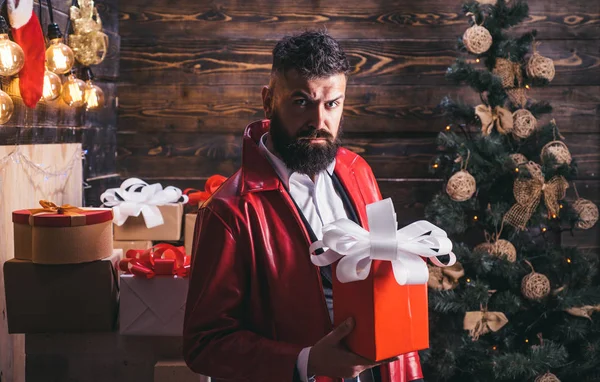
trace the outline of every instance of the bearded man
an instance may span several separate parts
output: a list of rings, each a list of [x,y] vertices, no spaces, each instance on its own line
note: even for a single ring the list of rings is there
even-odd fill
[[[418,352],[408,353],[382,363],[377,363],[354,354],[344,346],[344,338],[353,331],[354,322],[351,317],[333,329],[333,304],[331,267],[318,268],[310,262],[309,249],[311,243],[322,238],[322,227],[341,218],[350,219],[364,226],[366,222],[366,205],[382,199],[374,174],[363,158],[341,146],[343,109],[350,66],[344,52],[337,42],[324,31],[312,31],[281,39],[274,48],[270,83],[261,90],[266,119],[252,123],[245,128],[243,139],[242,165],[199,210],[194,235],[191,276],[184,326],[184,358],[194,372],[212,376],[213,380],[256,382],[316,381],[403,382],[422,380]]]

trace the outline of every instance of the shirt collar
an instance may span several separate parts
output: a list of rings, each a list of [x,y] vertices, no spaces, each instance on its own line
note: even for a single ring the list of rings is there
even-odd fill
[[[283,161],[271,152],[269,150],[264,143],[268,132],[263,134],[259,141],[259,149],[271,163],[275,171],[283,183],[289,188],[289,179],[292,175],[293,171],[289,170]],[[335,167],[336,161],[335,158],[328,166],[326,169],[329,175],[333,175]]]

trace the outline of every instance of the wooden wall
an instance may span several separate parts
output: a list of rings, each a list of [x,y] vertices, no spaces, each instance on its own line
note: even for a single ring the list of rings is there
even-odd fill
[[[9,122],[0,127],[0,160],[21,145],[21,153],[34,162],[58,170],[70,162],[74,151],[88,150],[84,161],[76,163],[71,173],[64,178],[45,177],[22,163],[9,162],[0,166],[0,265],[0,363],[0,382],[25,382],[25,341],[23,335],[8,335],[5,311],[4,286],[2,268],[5,261],[13,257],[11,210],[34,207],[39,199],[47,198],[59,203],[98,205],[97,196],[102,184],[118,178],[116,174],[116,81],[119,70],[119,46],[117,0],[99,0],[97,5],[104,22],[105,31],[109,37],[110,50],[104,62],[94,68],[97,83],[104,91],[106,98],[106,107],[101,110],[92,112],[68,107],[62,100],[39,103],[35,109],[29,109],[24,106],[19,92],[17,78],[2,78],[3,90],[12,96],[15,106],[14,114]],[[71,0],[54,1],[56,21],[64,33]],[[48,17],[46,6],[44,1],[43,28],[45,33]],[[82,184],[85,179],[92,187],[82,191]],[[37,15],[39,0],[33,6]]]
[[[273,46],[283,35],[309,28],[325,26],[347,51],[355,71],[349,84],[345,111],[346,131],[345,145],[364,156],[371,165],[385,196],[393,196],[403,220],[410,221],[422,216],[424,205],[443,184],[428,174],[428,164],[435,151],[435,136],[446,124],[436,107],[444,95],[461,96],[475,104],[479,97],[468,89],[448,85],[443,74],[456,57],[455,42],[468,26],[466,18],[460,13],[461,1],[420,0],[348,0],[343,3],[299,0],[226,0],[206,1],[130,0],[120,5],[121,67],[119,86],[120,103],[117,136],[119,174],[123,177],[136,176],[150,181],[186,187],[201,187],[207,177],[214,173],[231,175],[240,165],[241,137],[244,126],[250,121],[263,118],[259,89],[268,81]],[[556,108],[553,114],[580,166],[580,180],[577,184],[581,196],[600,202],[600,128],[600,65],[599,42],[600,2],[579,0],[530,0],[530,20],[510,33],[518,33],[535,28],[542,43],[540,51],[555,60],[557,75],[549,88],[531,90],[530,97],[552,102]],[[597,227],[566,241],[594,248],[600,247]]]

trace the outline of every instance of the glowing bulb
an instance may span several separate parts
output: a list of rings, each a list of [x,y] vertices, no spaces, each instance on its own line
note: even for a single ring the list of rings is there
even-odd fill
[[[4,91],[0,90],[0,124],[4,124],[9,121],[13,113],[14,109],[14,105],[12,100],[10,96]]]
[[[85,89],[84,97],[86,105],[86,109],[89,110],[102,108],[104,105],[104,94],[101,88],[91,82],[93,81],[87,81]]]
[[[478,57],[476,60],[476,63],[479,63],[480,61],[480,60]]]
[[[557,218],[557,215],[556,214],[552,214],[552,218],[555,219]]]
[[[467,283],[470,283],[471,281],[470,277],[469,279],[468,277],[466,280]]]
[[[17,74],[23,67],[25,60],[24,52],[19,45],[9,39],[7,34],[0,34],[0,76],[11,76]]]
[[[542,229],[542,232],[546,232],[547,230],[546,226],[545,228],[544,226]]]
[[[50,45],[46,51],[46,65],[47,69],[57,74],[64,74],[69,72],[73,65],[75,60],[73,52],[70,47],[62,43],[62,38],[55,38],[50,41]]]
[[[42,98],[46,101],[52,101],[56,99],[61,95],[62,85],[60,77],[56,74],[50,71],[46,70],[44,75],[43,94]]]
[[[473,218],[475,221],[478,220],[478,216],[476,214]]]
[[[448,126],[447,124],[446,129],[448,132],[451,128],[451,126],[449,125]]]
[[[569,258],[567,258],[566,262],[567,260],[567,264],[568,262],[569,264],[573,261]]]
[[[492,348],[493,350],[497,350],[497,346],[493,346]]]
[[[519,168],[517,168],[519,167],[515,168],[515,172],[519,172]]]
[[[527,339],[525,339],[525,343],[528,343],[530,341]]]
[[[433,168],[438,168],[439,166],[436,162],[434,165],[433,163]]]
[[[559,208],[562,209],[563,207],[562,203],[561,205],[560,203]]]
[[[525,89],[530,89],[530,86],[528,85],[524,86],[527,88]]]
[[[85,102],[84,98],[85,88],[85,84],[82,80],[78,79],[72,74],[71,74],[63,85],[62,90],[62,98],[64,102],[70,106],[74,107],[78,107],[83,106]]]

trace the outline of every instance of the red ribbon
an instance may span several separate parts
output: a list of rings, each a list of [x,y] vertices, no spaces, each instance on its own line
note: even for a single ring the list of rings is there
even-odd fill
[[[154,246],[148,249],[142,250],[131,249],[126,252],[126,257],[119,262],[119,269],[124,272],[149,279],[157,275],[176,275],[179,277],[186,277],[189,275],[190,263],[190,256],[185,255],[184,247],[176,247],[170,244],[162,243]]]
[[[205,190],[201,191],[196,189],[188,188],[182,192],[190,198],[188,204],[193,205],[198,205],[202,202],[206,201],[227,179],[227,178],[221,175],[213,175],[206,180],[205,186]]]

